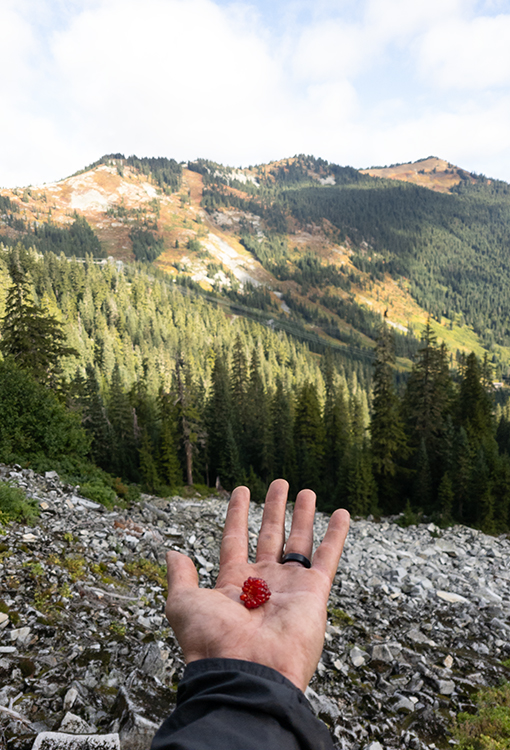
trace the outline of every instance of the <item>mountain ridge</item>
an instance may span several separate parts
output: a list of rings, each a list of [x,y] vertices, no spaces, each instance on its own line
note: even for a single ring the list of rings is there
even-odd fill
[[[494,341],[491,348],[472,327],[446,310],[426,309],[403,271],[395,273],[364,229],[341,230],[332,221],[339,211],[328,218],[319,209],[318,222],[300,218],[291,202],[307,194],[325,199],[340,189],[355,191],[357,195],[390,195],[381,185],[401,186],[452,196],[462,185],[477,186],[480,179],[434,156],[414,163],[362,170],[332,165],[324,160],[298,156],[244,169],[226,167],[201,159],[183,166],[172,160],[127,158],[117,154],[107,156],[71,177],[41,187],[0,191],[0,196],[14,205],[16,217],[9,223],[4,212],[0,232],[4,242],[15,243],[29,228],[44,225],[66,229],[72,227],[78,215],[84,218],[98,237],[104,254],[126,263],[137,259],[153,262],[173,279],[188,277],[205,291],[246,295],[246,290],[266,289],[270,307],[280,316],[298,315],[304,326],[322,336],[326,342],[335,329],[357,336],[360,346],[374,348],[377,316],[404,335],[418,335],[430,317],[437,333],[452,351],[483,353],[489,349],[501,373],[510,363],[510,346]],[[345,316],[346,305],[373,322],[361,329]],[[314,256],[322,269],[318,275],[299,267]],[[170,169],[171,184],[163,181],[164,168]],[[311,282],[301,283],[306,276]]]

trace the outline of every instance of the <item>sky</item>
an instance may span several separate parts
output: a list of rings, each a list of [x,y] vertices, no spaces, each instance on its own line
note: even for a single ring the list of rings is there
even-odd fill
[[[363,168],[412,161],[434,155],[473,172],[510,182],[510,0],[259,0],[235,2],[224,0],[0,0],[0,187],[36,185],[64,178],[108,153],[143,156],[165,156],[180,161],[207,158],[229,166],[244,167],[301,154],[310,154],[344,166]]]

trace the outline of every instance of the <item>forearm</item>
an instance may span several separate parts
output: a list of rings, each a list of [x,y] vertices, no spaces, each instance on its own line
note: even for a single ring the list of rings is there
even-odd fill
[[[333,746],[328,730],[312,713],[303,693],[281,674],[263,665],[232,659],[205,659],[189,664],[179,685],[176,709],[164,723],[154,738],[151,750],[223,750],[227,748],[235,750],[332,750]]]

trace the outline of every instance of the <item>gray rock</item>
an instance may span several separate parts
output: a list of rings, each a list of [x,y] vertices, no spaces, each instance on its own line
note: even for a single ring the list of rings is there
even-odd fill
[[[422,633],[418,629],[414,628],[407,632],[407,638],[414,642],[414,643],[418,643],[430,646],[434,648],[437,644]]]
[[[373,645],[371,657],[372,661],[391,662],[395,659],[388,645],[384,644],[378,645]]]
[[[455,688],[455,683],[451,680],[439,680],[437,684],[437,689],[439,693],[446,696],[450,695],[454,692]]]
[[[65,715],[59,727],[59,731],[70,734],[91,734],[96,730],[79,716],[68,711]]]
[[[31,634],[31,629],[28,627],[22,627],[24,628],[14,629],[10,631],[7,631],[11,641],[15,641],[17,643],[21,645],[25,645],[30,640]]]
[[[321,716],[334,721],[340,716],[340,711],[337,703],[325,696],[317,694],[314,690],[307,686],[305,693],[305,696],[311,705],[314,712],[317,716]]]
[[[32,750],[120,750],[119,734],[95,735],[72,735],[61,732],[53,732],[47,731],[38,734],[32,747]]]
[[[409,714],[414,712],[415,708],[415,703],[407,697],[403,696],[398,696],[397,702],[393,704],[393,709],[396,713]]]
[[[450,556],[455,557],[462,556],[466,555],[464,551],[457,543],[443,538],[437,540],[435,544],[436,550],[440,552],[444,552]]]
[[[353,665],[357,667],[364,665],[369,658],[368,654],[360,649],[356,645],[350,649],[349,656]]]
[[[119,737],[121,742],[122,750],[141,750],[142,748],[149,747],[155,733],[159,727],[159,723],[154,722],[142,715],[140,708],[134,702],[130,697],[126,689],[122,686],[117,695],[116,701],[113,710],[116,717],[115,723],[118,729]]]
[[[161,677],[164,671],[165,665],[162,659],[160,650],[157,644],[153,642],[149,644],[142,658],[141,669],[147,674],[154,677]]]
[[[436,590],[436,596],[440,599],[449,603],[456,604],[456,603],[469,604],[469,600],[462,596],[456,593],[440,590]]]
[[[65,712],[69,711],[73,706],[79,694],[75,687],[71,687],[66,693],[64,699],[63,707]]]

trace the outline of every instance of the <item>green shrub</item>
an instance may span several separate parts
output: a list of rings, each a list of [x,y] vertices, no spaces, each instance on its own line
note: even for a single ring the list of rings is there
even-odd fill
[[[475,715],[464,713],[459,714],[454,727],[454,736],[459,741],[459,750],[510,750],[510,682],[499,687],[483,689],[477,693],[475,700],[478,706],[478,711]]]
[[[39,508],[37,502],[31,499],[27,499],[23,491],[9,483],[0,481],[0,522],[20,521],[27,523],[32,523],[39,514]]]
[[[84,497],[101,504],[108,508],[113,508],[117,501],[117,497],[115,491],[99,481],[91,481],[80,486],[80,494]]]
[[[410,526],[419,524],[423,515],[421,509],[419,509],[416,511],[412,508],[409,500],[407,500],[406,506],[403,512],[397,521],[397,524],[403,528],[407,528]]]
[[[11,463],[17,460],[23,462],[41,455],[53,459],[67,455],[83,457],[87,454],[89,447],[87,435],[81,426],[79,415],[69,412],[53,392],[36,381],[30,373],[17,367],[9,358],[0,363],[0,412],[2,416],[0,423],[0,461]]]

